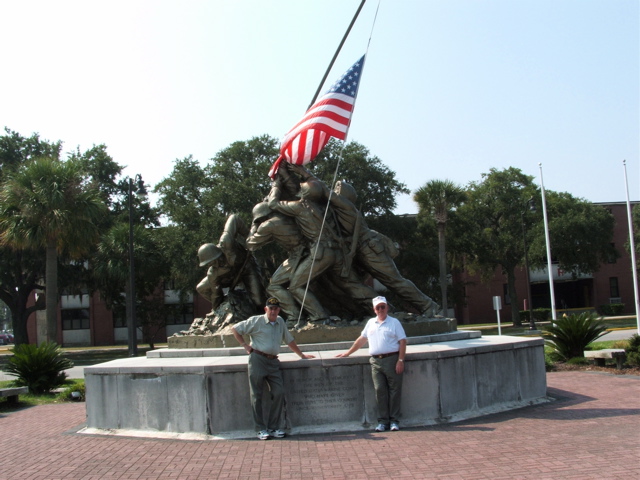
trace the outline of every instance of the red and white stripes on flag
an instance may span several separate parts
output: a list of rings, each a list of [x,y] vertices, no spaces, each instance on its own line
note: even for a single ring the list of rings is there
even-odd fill
[[[270,178],[274,177],[282,160],[299,165],[304,165],[314,160],[320,152],[332,137],[342,140],[346,139],[361,76],[365,57],[363,56],[322,96],[309,108],[301,120],[287,133],[282,142],[279,156],[269,172]]]

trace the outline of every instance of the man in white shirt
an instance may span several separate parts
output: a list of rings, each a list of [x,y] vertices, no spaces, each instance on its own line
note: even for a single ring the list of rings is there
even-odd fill
[[[368,321],[360,336],[348,351],[337,355],[337,357],[347,357],[369,342],[370,363],[372,368],[372,377],[376,394],[378,413],[378,424],[374,431],[382,432],[388,429],[395,431],[399,431],[399,423],[402,383],[406,350],[406,335],[400,322],[395,318],[388,315],[388,304],[385,297],[380,296],[373,298],[373,306],[376,316]]]

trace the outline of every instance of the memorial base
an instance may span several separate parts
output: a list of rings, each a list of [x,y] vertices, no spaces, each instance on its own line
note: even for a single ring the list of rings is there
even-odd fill
[[[87,423],[84,433],[118,434],[180,438],[235,438],[254,437],[247,374],[247,355],[242,348],[192,349],[162,349],[148,352],[147,357],[121,359],[85,368]],[[465,331],[424,337],[408,337],[403,387],[401,426],[406,427],[452,422],[546,401],[546,375],[544,361],[544,341],[539,338],[499,336],[483,336],[478,332]],[[301,345],[302,350],[315,355],[315,359],[301,360],[284,346],[280,357],[286,389],[286,429],[289,434],[322,433],[369,430],[377,424],[375,399],[366,347],[346,358],[336,358],[337,354],[346,351],[353,342],[338,342],[325,344]]]

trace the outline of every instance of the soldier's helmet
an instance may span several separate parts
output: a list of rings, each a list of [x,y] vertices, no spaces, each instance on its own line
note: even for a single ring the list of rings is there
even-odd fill
[[[223,254],[222,250],[215,245],[210,243],[208,243],[201,246],[198,251],[199,266],[204,266],[210,263],[214,260],[218,258]]]
[[[357,195],[354,187],[346,181],[342,180],[337,182],[336,181],[335,192],[355,204],[357,197]]]
[[[254,206],[253,211],[252,209],[253,221],[255,224],[262,220],[273,212],[269,207],[267,202],[260,202]]]
[[[323,188],[317,180],[313,179],[310,179],[300,184],[300,193],[301,197],[313,201],[321,199],[323,194]]]

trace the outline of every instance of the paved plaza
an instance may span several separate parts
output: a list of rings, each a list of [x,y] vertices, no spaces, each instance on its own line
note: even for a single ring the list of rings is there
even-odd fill
[[[289,437],[282,440],[167,440],[77,434],[85,419],[85,404],[79,403],[40,406],[0,415],[0,479],[209,479],[436,479],[459,480],[486,479],[619,479],[640,478],[640,376],[582,372],[554,372],[548,374],[548,393],[553,402],[448,425],[406,429],[399,432],[326,434]]]

